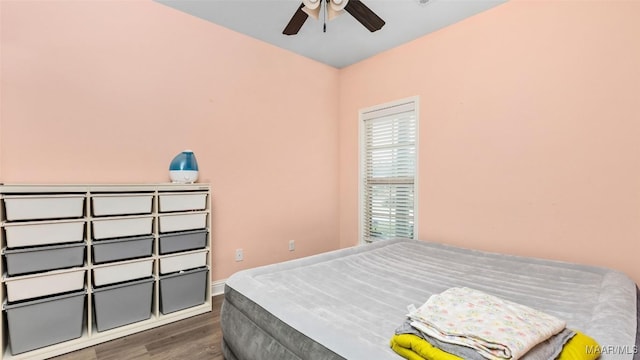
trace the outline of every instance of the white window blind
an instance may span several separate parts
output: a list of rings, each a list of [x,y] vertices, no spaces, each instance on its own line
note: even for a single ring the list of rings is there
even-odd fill
[[[363,149],[361,158],[362,200],[361,209],[362,229],[361,233],[364,243],[395,238],[415,238],[416,233],[415,228],[416,199],[417,129],[416,99],[365,110],[361,112]]]

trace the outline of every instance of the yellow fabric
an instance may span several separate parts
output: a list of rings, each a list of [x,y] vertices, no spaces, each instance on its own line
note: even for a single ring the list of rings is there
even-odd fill
[[[463,360],[462,358],[443,351],[435,347],[422,338],[412,334],[401,334],[397,335],[394,335],[391,341],[391,348],[400,355],[409,360]]]
[[[410,349],[405,348],[400,346],[392,339],[390,343],[392,350],[404,358],[408,360],[427,360],[416,353]]]
[[[565,345],[562,351],[556,360],[594,360],[598,358],[601,352],[599,344],[592,338],[576,330],[576,335],[571,338]]]
[[[398,335],[394,335],[390,342],[391,349],[404,358],[410,360],[463,360],[462,358],[443,351],[427,342],[427,341],[413,334],[402,334]],[[594,339],[579,331],[575,331],[576,333],[564,346],[560,354],[555,360],[596,360],[600,355],[600,346]]]

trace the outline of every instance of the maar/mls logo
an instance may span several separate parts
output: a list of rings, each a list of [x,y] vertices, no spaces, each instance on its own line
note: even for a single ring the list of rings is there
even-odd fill
[[[615,355],[621,355],[638,354],[638,345],[608,345],[604,346],[592,345],[586,345],[586,353],[589,354]]]

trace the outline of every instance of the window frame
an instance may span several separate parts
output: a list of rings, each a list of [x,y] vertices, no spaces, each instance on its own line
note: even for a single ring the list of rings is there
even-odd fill
[[[367,149],[365,123],[370,117],[369,113],[380,111],[383,118],[384,110],[412,103],[414,108],[415,124],[415,173],[413,179],[413,238],[416,239],[418,232],[418,225],[419,173],[419,125],[420,121],[419,96],[414,96],[365,108],[359,110],[358,122],[359,128],[359,148],[358,167],[359,171],[358,182],[358,210],[359,214],[358,218],[359,222],[358,229],[358,245],[373,243],[365,240],[365,190],[366,162],[366,153]]]

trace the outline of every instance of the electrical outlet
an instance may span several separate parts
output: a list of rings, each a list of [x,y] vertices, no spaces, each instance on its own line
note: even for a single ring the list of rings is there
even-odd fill
[[[235,260],[236,262],[243,261],[243,251],[240,247],[240,249],[236,249],[235,258]]]
[[[294,251],[295,249],[295,242],[294,240],[290,240],[288,245],[289,251]]]

